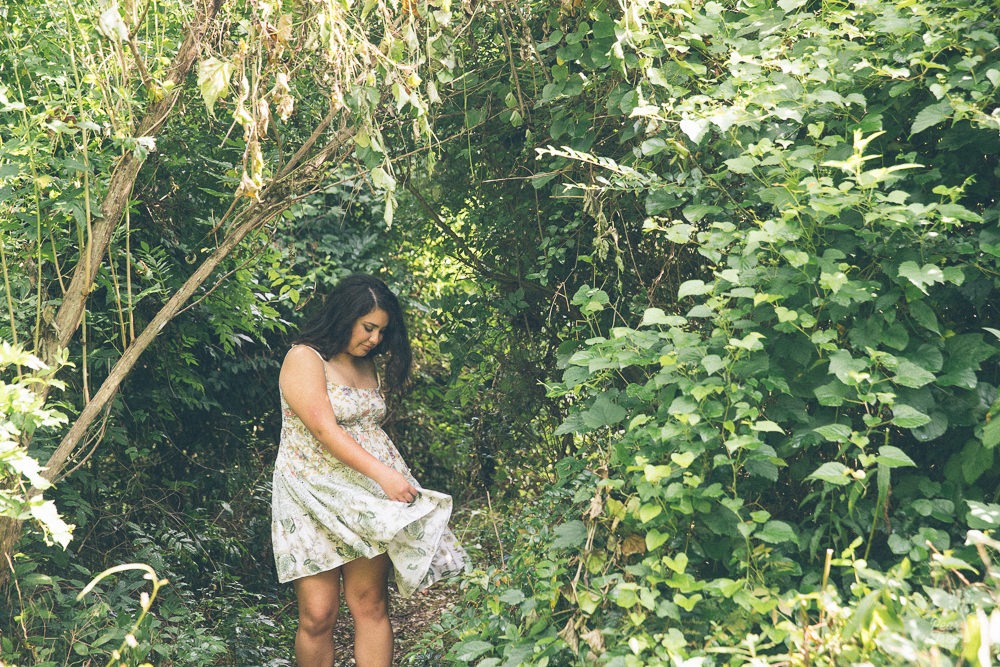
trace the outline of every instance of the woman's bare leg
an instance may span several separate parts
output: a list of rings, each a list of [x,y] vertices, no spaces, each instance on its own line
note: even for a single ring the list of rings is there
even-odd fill
[[[298,601],[299,623],[295,641],[295,654],[298,667],[333,667],[334,663],[333,632],[338,616],[340,601],[340,580],[341,572],[339,568],[294,580],[294,586]]]
[[[360,558],[343,565],[345,599],[355,623],[355,658],[357,667],[390,667],[393,655],[393,634],[388,614],[388,575],[391,564],[387,555],[383,554],[371,559]]]

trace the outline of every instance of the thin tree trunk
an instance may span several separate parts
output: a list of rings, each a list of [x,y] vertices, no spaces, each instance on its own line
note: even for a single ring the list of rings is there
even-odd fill
[[[51,482],[60,474],[69,458],[94,421],[117,392],[122,382],[134,366],[140,356],[175,315],[225,258],[238,246],[249,233],[265,224],[284,209],[285,205],[278,203],[262,209],[234,228],[216,249],[191,275],[184,284],[163,306],[139,335],[130,344],[111,370],[97,392],[85,406],[49,459],[41,474]],[[4,517],[0,522],[0,553],[5,555],[3,560],[12,555],[13,549],[21,535],[22,522]],[[0,584],[4,583],[8,572],[6,567],[0,573]]]
[[[51,482],[59,475],[69,457],[100,413],[117,392],[122,382],[135,365],[140,356],[194,293],[207,279],[224,259],[229,256],[250,232],[262,226],[283,210],[284,206],[278,204],[264,209],[232,230],[215,250],[191,275],[180,289],[174,293],[137,337],[131,342],[92,398],[85,406],[45,465],[42,475]]]
[[[142,353],[196,291],[225,259],[239,246],[249,233],[262,227],[290,206],[292,200],[279,198],[246,210],[246,219],[233,226],[213,253],[204,260],[178,291],[174,293],[143,330],[131,343],[116,363],[96,394],[85,406],[46,464],[41,475],[51,482],[57,477],[87,431],[117,391],[121,383],[134,366]],[[342,128],[335,137],[297,170],[287,172],[283,180],[273,183],[267,190],[282,193],[289,182],[302,182],[302,172],[317,172],[328,158],[349,141],[353,133]],[[0,543],[0,552],[7,546]]]

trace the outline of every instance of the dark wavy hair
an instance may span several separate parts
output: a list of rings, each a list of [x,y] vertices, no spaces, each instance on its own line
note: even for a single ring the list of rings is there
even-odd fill
[[[364,274],[353,274],[341,280],[326,297],[320,310],[306,321],[294,343],[308,345],[316,349],[326,360],[343,351],[349,343],[354,326],[358,319],[380,307],[389,315],[389,322],[380,343],[367,354],[368,358],[383,354],[388,356],[383,369],[387,387],[400,392],[405,386],[410,374],[412,359],[412,353],[402,309],[396,296],[379,278]]]

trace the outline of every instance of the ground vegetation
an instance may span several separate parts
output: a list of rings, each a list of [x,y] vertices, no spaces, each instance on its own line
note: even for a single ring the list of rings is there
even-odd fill
[[[1000,239],[1000,21],[990,0],[706,0],[437,3],[234,2],[62,3],[32,0],[0,10],[7,46],[0,56],[0,248],[2,255],[0,512],[5,518],[0,663],[15,664],[289,665],[295,603],[273,580],[268,542],[268,484],[278,422],[274,377],[290,334],[338,277],[357,270],[383,275],[410,312],[417,364],[409,395],[393,408],[387,427],[424,484],[456,495],[456,531],[473,556],[467,573],[438,592],[395,605],[401,665],[989,665],[1000,648],[998,386]]]

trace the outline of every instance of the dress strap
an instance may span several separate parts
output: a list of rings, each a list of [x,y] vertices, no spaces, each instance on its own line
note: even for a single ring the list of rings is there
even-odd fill
[[[375,373],[377,381],[377,384],[376,391],[381,391],[381,376],[378,370],[378,366],[376,364],[375,366]]]

